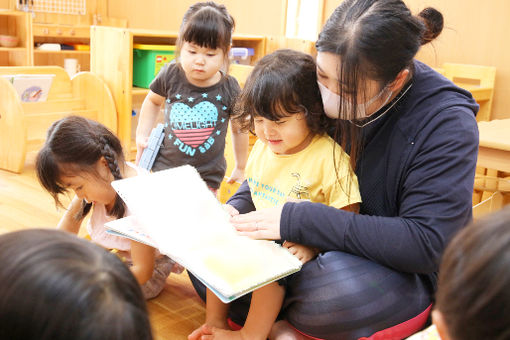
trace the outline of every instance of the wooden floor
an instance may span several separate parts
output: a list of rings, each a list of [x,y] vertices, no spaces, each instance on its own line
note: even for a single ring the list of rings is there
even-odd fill
[[[34,168],[34,155],[28,155],[25,168],[22,174],[16,174],[0,170],[0,233],[36,227],[49,228],[55,228],[63,211],[57,211],[52,197],[41,188],[36,178]],[[176,340],[187,339],[188,334],[203,323],[205,319],[205,310],[204,305],[194,290],[185,271],[181,275],[171,274],[163,291],[157,298],[148,301],[148,308],[156,340]]]

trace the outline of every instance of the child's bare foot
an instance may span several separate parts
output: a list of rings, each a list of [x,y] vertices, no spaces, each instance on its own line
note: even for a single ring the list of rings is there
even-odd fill
[[[269,337],[270,340],[309,340],[312,338],[307,337],[302,334],[298,332],[292,327],[290,325],[286,320],[282,320],[277,322],[272,326],[271,331]]]
[[[202,336],[205,335],[212,335],[212,328],[206,324],[204,324],[195,330],[188,336],[188,340],[201,340]]]
[[[223,321],[219,320],[210,320],[195,330],[188,336],[188,340],[202,340],[202,336],[204,336],[208,339],[214,339],[214,332],[220,330],[230,330],[230,329],[226,320]]]
[[[246,334],[246,330],[242,329],[238,331],[234,331],[215,328],[212,331],[213,334],[212,337],[206,339],[223,340],[265,340],[266,336],[258,334]]]

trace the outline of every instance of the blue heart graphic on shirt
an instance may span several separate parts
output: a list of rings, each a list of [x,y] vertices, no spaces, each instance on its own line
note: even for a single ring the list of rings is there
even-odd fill
[[[212,134],[217,122],[218,116],[218,111],[215,105],[208,101],[204,101],[192,107],[191,107],[183,103],[177,103],[173,104],[170,113],[170,125],[175,135],[184,143],[193,147],[200,145]]]

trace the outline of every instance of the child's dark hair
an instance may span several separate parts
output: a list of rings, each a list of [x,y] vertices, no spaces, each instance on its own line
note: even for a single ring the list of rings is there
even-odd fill
[[[254,126],[254,117],[259,116],[274,121],[280,120],[290,114],[305,113],[307,125],[312,133],[321,134],[327,130],[328,118],[324,113],[316,75],[316,65],[311,55],[288,49],[282,49],[265,56],[257,63],[247,80],[235,107],[235,118],[244,131],[253,130]]]
[[[510,339],[510,292],[510,207],[488,216],[467,227],[457,234],[445,250],[439,272],[439,285],[436,300],[436,309],[441,313],[448,332],[453,340],[473,340],[486,339],[497,340]]]
[[[108,339],[112,340],[133,339],[152,340],[151,327],[144,298],[139,285],[133,275],[117,256],[92,243],[63,231],[43,229],[30,229],[0,235],[0,287],[0,339],[49,340],[65,340]]]
[[[82,171],[95,172],[95,164],[103,157],[106,161],[114,179],[122,179],[119,164],[125,163],[121,144],[119,140],[113,133],[100,123],[77,116],[69,116],[56,122],[49,128],[44,146],[38,153],[36,161],[36,171],[40,183],[53,197],[58,206],[62,206],[59,200],[59,195],[68,191],[61,181],[61,177],[66,174],[74,174]],[[126,208],[121,198],[117,195],[110,215],[123,218]],[[91,204],[84,201],[81,216],[75,216],[78,220],[90,210]]]
[[[228,12],[225,6],[212,2],[198,2],[190,7],[185,14],[181,25],[177,45],[181,49],[183,42],[190,42],[206,48],[215,49],[220,48],[224,53],[226,58],[228,58],[228,52],[232,42],[232,33],[235,26],[235,22],[233,18]]]

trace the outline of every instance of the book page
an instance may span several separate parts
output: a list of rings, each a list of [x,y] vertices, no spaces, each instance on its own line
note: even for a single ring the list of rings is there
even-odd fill
[[[142,225],[161,253],[168,255],[202,280],[206,285],[212,287],[222,301],[230,301],[256,288],[297,271],[301,268],[301,262],[286,249],[271,241],[254,240],[239,235],[235,229],[229,222],[229,216],[194,168],[188,165],[180,167],[112,182],[112,185]]]
[[[140,242],[153,247],[157,247],[155,242],[148,234],[143,228],[143,227],[136,216],[128,216],[123,218],[114,220],[109,222],[105,223],[106,232],[113,235],[128,238],[135,241]]]

